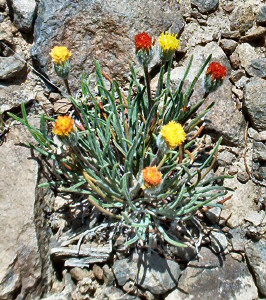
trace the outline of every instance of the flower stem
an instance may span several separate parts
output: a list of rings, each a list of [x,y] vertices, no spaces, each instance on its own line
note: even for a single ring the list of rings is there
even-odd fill
[[[151,110],[153,105],[152,100],[151,93],[150,82],[150,78],[148,70],[148,66],[146,65],[144,65],[144,71],[146,82],[147,89],[148,99],[148,108],[150,113]]]
[[[68,94],[71,96],[71,92],[69,84],[68,79],[64,79],[64,82],[66,86]]]

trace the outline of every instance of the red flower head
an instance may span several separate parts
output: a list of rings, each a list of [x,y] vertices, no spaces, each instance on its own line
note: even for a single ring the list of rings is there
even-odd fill
[[[135,41],[136,51],[139,51],[141,49],[145,51],[149,51],[154,43],[153,44],[152,37],[150,35],[145,32],[140,33],[135,36]]]
[[[225,76],[226,78],[227,71],[226,67],[222,65],[218,62],[211,62],[208,67],[207,72],[206,70],[206,75],[210,75],[212,76],[212,80],[224,80]]]

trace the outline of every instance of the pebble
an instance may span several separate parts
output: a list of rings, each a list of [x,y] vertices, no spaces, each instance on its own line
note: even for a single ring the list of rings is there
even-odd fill
[[[241,62],[239,56],[235,51],[230,57],[230,61],[233,69],[238,69],[240,65]]]
[[[238,44],[236,41],[229,39],[221,39],[219,44],[226,54],[230,54],[233,53],[233,52],[236,48]]]
[[[0,57],[0,80],[7,80],[12,79],[19,76],[22,72],[25,66],[25,63],[18,59],[14,56],[10,56],[8,57]]]
[[[86,269],[82,269],[78,267],[77,267],[70,269],[70,274],[71,276],[74,280],[79,281],[83,280],[85,278],[91,278],[91,272]]]
[[[197,8],[201,13],[206,14],[210,13],[214,11],[218,8],[219,2],[219,0],[207,0],[209,1],[203,0],[192,0],[191,3],[191,5],[197,7]]]
[[[241,70],[236,70],[235,72],[234,69],[231,73],[230,80],[234,83],[235,83],[242,78],[242,77],[246,75],[245,71],[240,69]]]
[[[259,39],[264,38],[266,33],[266,28],[261,26],[257,28],[253,31],[243,37],[240,38],[240,42],[250,42],[255,41]]]

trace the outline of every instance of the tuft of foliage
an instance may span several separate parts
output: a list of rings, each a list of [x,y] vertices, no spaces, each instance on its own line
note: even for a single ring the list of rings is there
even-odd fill
[[[142,244],[150,245],[154,237],[158,236],[174,246],[186,247],[188,245],[168,233],[169,224],[173,221],[184,222],[194,217],[198,210],[207,206],[222,206],[219,202],[227,192],[227,188],[217,184],[217,181],[227,176],[207,177],[213,166],[221,140],[220,138],[210,154],[203,161],[200,155],[202,144],[202,139],[192,134],[203,121],[204,116],[209,112],[214,103],[210,104],[201,114],[195,114],[206,100],[206,96],[193,106],[189,104],[195,85],[211,58],[209,56],[188,88],[184,92],[184,83],[192,65],[193,56],[179,85],[174,91],[170,85],[170,73],[172,61],[170,60],[164,83],[165,66],[161,67],[156,94],[150,106],[146,85],[140,85],[135,69],[131,65],[131,79],[127,95],[122,92],[117,82],[113,79],[111,88],[107,88],[99,63],[95,62],[97,81],[97,93],[91,86],[90,80],[83,75],[82,82],[82,97],[70,97],[76,116],[76,130],[68,136],[55,139],[47,124],[56,120],[41,114],[40,121],[40,130],[29,124],[24,104],[22,104],[22,119],[11,113],[9,115],[26,126],[36,140],[39,145],[27,145],[46,157],[56,162],[56,171],[59,179],[40,186],[51,185],[57,187],[58,191],[65,193],[74,193],[86,195],[92,205],[117,222],[130,229],[127,237],[126,247],[141,240]],[[159,147],[157,141],[161,126],[171,121],[176,121],[182,125],[187,137],[184,143],[175,149],[163,149]],[[149,166],[156,166],[162,174],[162,181],[158,186],[150,188],[145,187],[142,176],[142,170]]]

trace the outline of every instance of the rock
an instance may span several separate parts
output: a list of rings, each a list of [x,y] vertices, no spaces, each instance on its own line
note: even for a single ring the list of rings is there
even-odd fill
[[[261,141],[256,141],[254,138],[253,143],[253,155],[252,160],[253,158],[252,168],[252,172],[255,177],[259,180],[266,180],[266,143]]]
[[[255,52],[254,47],[247,43],[243,43],[238,45],[235,51],[236,54],[238,54],[240,61],[241,66],[247,70],[250,64],[251,60],[258,58],[258,54]]]
[[[103,276],[104,282],[107,286],[111,286],[113,284],[114,280],[115,280],[114,275],[112,271],[108,265],[104,265],[102,269],[103,269]]]
[[[86,269],[82,269],[77,267],[70,269],[70,274],[71,276],[74,280],[79,281],[83,280],[85,278],[91,278],[92,276],[91,272],[90,272]]]
[[[58,93],[50,93],[49,98],[49,99],[51,102],[55,102],[61,99],[61,95]]]
[[[56,114],[65,114],[71,109],[72,105],[72,103],[66,98],[62,98],[64,99],[60,99],[55,102],[54,101],[53,109]]]
[[[224,31],[221,33],[221,37],[227,39],[235,39],[237,40],[241,37],[240,33],[236,30],[234,31]]]
[[[239,100],[242,100],[243,98],[243,91],[241,89],[237,89],[237,88],[233,86],[232,89],[233,94],[236,95]]]
[[[31,154],[29,149],[18,144],[32,141],[29,134],[23,126],[12,126],[7,136],[7,141],[0,146],[0,162],[1,168],[0,177],[0,208],[1,212],[0,217],[1,228],[0,235],[0,253],[5,254],[0,256],[0,299],[7,300],[16,298],[17,299],[35,299],[41,289],[40,284],[42,273],[42,263],[39,249],[38,238],[35,225],[35,189],[38,169],[35,160],[31,159]]]
[[[123,83],[129,79],[129,74],[128,61],[136,61],[134,50],[134,36],[141,31],[147,30],[149,34],[156,36],[163,31],[171,29],[172,32],[179,33],[184,26],[184,21],[181,15],[178,11],[178,3],[173,4],[169,10],[169,3],[162,0],[143,0],[135,2],[128,0],[123,1],[113,0],[78,2],[68,0],[64,1],[60,0],[41,0],[39,6],[39,12],[34,29],[34,44],[32,50],[32,55],[35,62],[42,72],[47,73],[51,79],[57,81],[63,89],[63,82],[59,81],[53,69],[49,53],[55,45],[65,45],[72,51],[71,64],[71,70],[69,79],[71,87],[73,91],[80,89],[81,77],[84,69],[87,75],[94,72],[94,59],[99,60],[104,69],[107,74]]]
[[[266,130],[266,81],[262,79],[258,78],[251,78],[249,82],[245,85],[244,89],[244,93],[243,110],[246,113],[250,120],[251,124],[257,131],[261,131]]]
[[[238,228],[231,229],[230,232],[231,237],[230,241],[232,248],[233,251],[240,252],[244,252],[244,248],[247,241],[245,238],[245,233],[241,227],[236,227]]]
[[[236,71],[232,71],[230,78],[230,80],[234,83],[235,83],[241,79],[242,77],[246,75],[245,71],[243,70],[238,70]]]
[[[221,213],[221,220],[227,220],[228,227],[234,228],[243,224],[245,217],[249,211],[256,211],[256,206],[254,201],[257,197],[258,193],[256,185],[250,180],[246,183],[242,185],[235,177],[232,179],[224,179],[224,185],[231,188],[236,190],[232,194],[232,198],[224,203],[224,207]]]
[[[249,222],[255,226],[259,226],[266,223],[266,219],[264,219],[265,213],[266,212],[261,211],[259,212],[255,211],[251,211],[249,212],[248,212],[245,218],[245,221]]]
[[[266,28],[262,27],[259,27],[257,28],[253,31],[243,37],[241,37],[240,42],[251,42],[261,39],[261,38],[264,39],[266,34]]]
[[[239,31],[241,35],[245,34],[253,25],[253,21],[255,20],[255,16],[251,5],[247,6],[239,6],[233,13],[231,17],[230,29],[234,31]]]
[[[236,41],[228,39],[221,39],[219,44],[222,49],[223,49],[226,54],[230,54],[233,53],[233,52],[236,48],[238,44]]]
[[[25,63],[21,61],[17,58],[15,56],[12,56],[8,57],[0,57],[0,80],[5,80],[12,79],[21,75],[21,73],[25,66]]]
[[[170,250],[172,254],[180,260],[183,261],[187,262],[193,259],[197,256],[197,250],[196,248],[191,246],[184,248],[185,247],[180,247],[170,246]]]
[[[230,13],[234,10],[235,6],[233,2],[229,1],[222,1],[221,6],[222,4],[222,8],[226,11],[224,12]]]
[[[230,61],[233,68],[234,69],[238,69],[240,65],[241,61],[240,63],[240,58],[238,54],[239,53],[234,52],[230,57]]]
[[[207,211],[205,213],[206,216],[211,223],[214,224],[218,223],[221,211],[221,208],[217,207],[213,207],[211,208]]]
[[[102,268],[95,264],[94,266],[93,264],[93,272],[95,277],[99,280],[103,280],[104,275],[103,272]]]
[[[266,6],[262,6],[259,11],[256,18],[257,23],[260,24],[265,25],[266,23]]]
[[[224,233],[220,231],[211,231],[210,236],[211,244],[210,246],[213,252],[217,254],[220,253],[224,252],[227,248],[228,243],[227,240],[227,239]]]
[[[191,3],[191,5],[197,7],[197,8],[200,12],[204,14],[209,13],[215,11],[218,7],[219,4],[219,0],[192,0]]]
[[[33,23],[36,16],[37,9],[36,2],[35,0],[7,0],[12,8],[12,12],[14,16],[14,20],[13,22],[16,27],[20,30],[27,33],[31,32],[33,29]]]
[[[259,132],[255,132],[254,136],[253,137],[255,141],[261,142],[265,142],[266,140],[266,130],[264,131],[262,131],[258,133]]]
[[[139,255],[135,254],[128,259],[119,260],[114,263],[113,270],[117,281],[119,286],[124,286],[125,283],[130,280],[134,282],[136,279],[136,284],[140,286],[143,290],[149,290],[152,294],[159,295],[163,294],[174,288],[177,284],[177,281],[181,272],[179,265],[175,262],[170,260],[166,260],[162,258],[156,254],[152,254],[142,253]]]
[[[266,79],[266,58],[258,58],[250,61],[250,64],[247,69],[248,74],[252,76],[256,76],[261,78]],[[265,29],[266,31],[266,28]]]
[[[199,261],[193,261],[189,263],[187,268],[185,269],[180,278],[178,284],[178,290],[176,289],[166,297],[166,300],[185,299],[194,300],[198,300],[202,299],[206,300],[210,300],[214,299],[214,294],[217,300],[227,299],[246,300],[252,300],[258,298],[258,292],[251,275],[245,263],[236,261],[228,254],[223,261],[222,257],[218,257],[215,255],[207,248],[202,248]]]
[[[199,110],[200,114],[211,102],[215,101],[215,105],[205,118],[205,129],[208,134],[210,134],[216,141],[218,136],[223,136],[223,143],[225,144],[234,146],[242,143],[244,135],[245,121],[243,115],[237,109],[232,99],[232,85],[227,77],[223,85],[215,92],[210,94],[205,102]],[[227,57],[223,51],[214,41],[204,46],[196,46],[192,54],[194,58],[191,70],[187,78],[190,83],[210,53],[214,54],[213,55],[212,61],[219,61],[227,67],[229,77],[230,75],[230,64]],[[185,69],[188,64],[190,57],[183,62],[183,66],[173,69],[171,73],[171,82],[177,87],[184,73]],[[203,74],[195,87],[195,91],[191,98],[191,103],[194,104],[200,100],[203,96],[204,92],[202,85],[202,81],[204,76],[204,71]]]
[[[231,165],[235,159],[236,158],[234,154],[230,152],[225,150],[226,151],[223,151],[219,153],[217,158],[217,162],[219,166],[224,166]]]
[[[263,296],[266,296],[266,241],[262,239],[260,241],[255,243],[251,242],[246,245],[245,250],[245,251],[249,265],[253,272],[255,276],[256,282],[256,284],[260,292]]]
[[[139,300],[141,299],[137,296],[125,294],[123,291],[115,287],[106,287],[106,288],[102,290],[100,289],[96,291],[96,295],[94,295],[94,299],[99,300],[116,300],[120,299],[127,300]],[[77,300],[79,300],[78,298]]]
[[[244,168],[240,168],[242,169],[238,170],[237,177],[238,181],[242,183],[246,183],[250,178],[249,174],[248,174]]]

